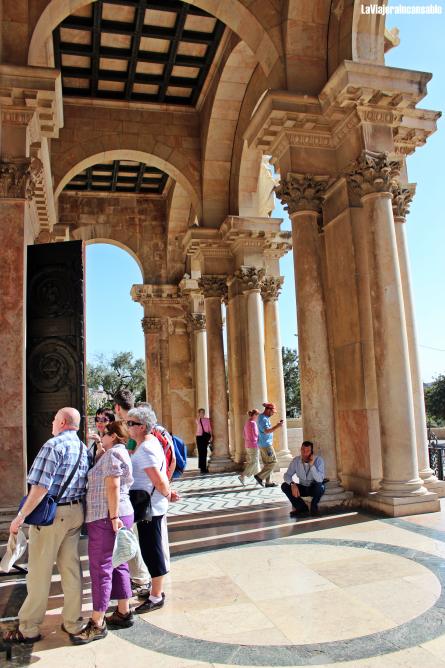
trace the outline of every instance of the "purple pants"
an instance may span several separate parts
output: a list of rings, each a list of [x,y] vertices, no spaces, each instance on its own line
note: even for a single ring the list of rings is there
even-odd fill
[[[126,562],[113,570],[112,563],[112,554],[116,535],[113,530],[111,521],[107,518],[94,521],[87,523],[88,537],[88,551],[93,603],[93,610],[99,612],[105,612],[109,605],[110,599],[127,599],[132,597],[130,578],[128,565]],[[120,518],[126,528],[131,529],[133,522],[133,515],[128,515]]]

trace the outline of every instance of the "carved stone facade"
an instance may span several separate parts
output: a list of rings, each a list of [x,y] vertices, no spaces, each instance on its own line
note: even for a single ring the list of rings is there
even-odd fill
[[[38,158],[25,160],[4,162],[0,162],[0,197],[3,198],[32,200],[37,186],[42,181],[43,175],[43,166],[41,162]]]
[[[265,276],[261,284],[261,294],[264,301],[277,301],[281,292],[284,280],[284,277],[279,277]]]
[[[277,196],[285,205],[290,215],[299,211],[304,211],[308,210],[320,213],[325,198],[325,194],[330,182],[329,177],[319,177],[308,174],[302,174],[288,173],[286,178],[281,180],[279,185],[275,190]]]

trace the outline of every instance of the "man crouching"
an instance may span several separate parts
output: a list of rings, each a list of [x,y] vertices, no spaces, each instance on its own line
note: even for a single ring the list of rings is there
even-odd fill
[[[284,481],[281,486],[283,492],[292,504],[293,509],[290,513],[291,516],[296,516],[300,514],[308,513],[309,509],[302,497],[307,496],[312,497],[310,512],[312,516],[319,515],[318,504],[325,491],[324,478],[325,474],[324,459],[320,456],[315,456],[313,450],[313,443],[310,441],[303,441],[301,448],[301,456],[296,456],[292,461],[283,477]],[[298,477],[298,483],[293,480],[294,475]]]

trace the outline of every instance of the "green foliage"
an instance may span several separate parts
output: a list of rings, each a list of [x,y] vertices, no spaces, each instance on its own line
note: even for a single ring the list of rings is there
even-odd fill
[[[441,374],[435,378],[431,384],[425,388],[425,404],[428,421],[432,423],[435,426],[439,426],[444,423],[445,419],[445,375]]]
[[[286,417],[298,417],[301,413],[300,378],[298,355],[297,351],[291,348],[283,347],[282,350],[282,356],[284,380],[286,405]]]
[[[88,414],[94,414],[98,407],[106,405],[112,408],[112,396],[120,389],[127,388],[134,393],[136,401],[145,401],[146,396],[145,381],[145,364],[143,359],[134,359],[132,352],[119,352],[110,357],[103,355],[97,355],[94,363],[87,363],[88,407]],[[108,399],[104,401],[99,391],[101,387]]]

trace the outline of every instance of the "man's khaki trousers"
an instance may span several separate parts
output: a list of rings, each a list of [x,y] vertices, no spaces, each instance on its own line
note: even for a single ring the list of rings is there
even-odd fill
[[[81,614],[82,584],[79,550],[79,540],[81,527],[84,519],[83,504],[76,504],[58,507],[53,525],[44,527],[30,526],[29,532],[27,590],[28,594],[19,612],[19,629],[25,637],[36,637],[39,633],[39,628],[44,618],[48,603],[53,567],[55,561],[61,578],[61,584],[64,596],[63,623],[68,633],[78,633],[82,626],[79,620]]]

